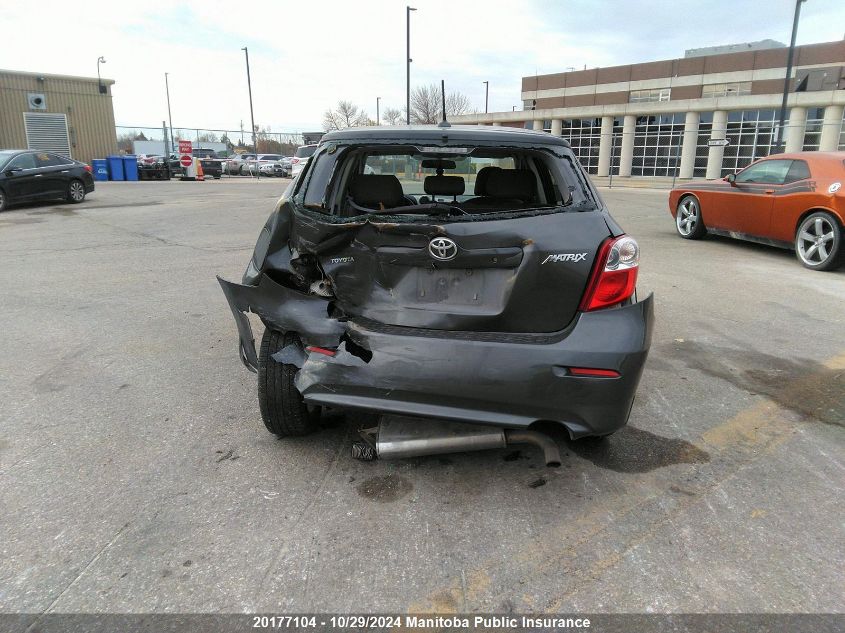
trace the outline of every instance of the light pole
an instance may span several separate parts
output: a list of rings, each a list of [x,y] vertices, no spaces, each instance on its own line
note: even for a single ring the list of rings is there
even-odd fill
[[[376,125],[380,125],[380,117],[379,112],[380,114],[379,106],[380,98],[382,97],[377,97],[376,102],[376,115],[377,113],[376,120]]]
[[[782,149],[784,137],[784,128],[791,77],[795,46],[801,5],[806,0],[796,0],[790,47],[788,53],[786,74],[784,82],[782,101],[779,118],[778,138],[774,153],[780,153]]]
[[[406,118],[406,124],[410,126],[410,64],[412,60],[410,56],[410,11],[416,11],[416,9],[406,5],[406,29],[407,33],[406,44]]]
[[[249,96],[253,145],[253,150],[256,155],[257,160],[257,153],[256,130],[254,121],[253,104],[251,89],[251,82],[249,62],[248,51],[248,47],[243,47],[242,49],[245,53]],[[260,170],[257,169],[258,164],[256,159],[256,176],[260,180]]]
[[[165,72],[166,92],[167,97],[168,115],[168,119],[170,127],[171,148],[175,153],[175,144],[174,142],[171,109],[169,91],[169,84],[168,77],[169,73]]]
[[[482,81],[485,85],[485,114],[489,113],[488,112],[489,90],[489,81]]]
[[[101,94],[105,94],[104,86],[102,83],[100,75],[100,64],[106,63],[104,56],[99,56],[97,62],[98,85],[98,89]]]

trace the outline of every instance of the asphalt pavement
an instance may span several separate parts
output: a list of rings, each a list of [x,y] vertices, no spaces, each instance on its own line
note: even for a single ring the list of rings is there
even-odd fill
[[[824,274],[804,269],[791,252],[719,238],[690,243],[677,237],[666,207],[667,191],[639,189],[601,190],[615,217],[642,248],[639,296],[656,293],[654,342],[628,427],[606,441],[571,442],[559,434],[564,464],[550,470],[533,447],[395,461],[359,462],[349,456],[355,428],[340,417],[329,418],[320,434],[280,441],[264,430],[256,399],[255,378],[238,361],[235,324],[214,275],[239,280],[261,228],[287,181],[224,180],[207,182],[100,183],[83,205],[49,203],[16,207],[0,214],[0,555],[0,612],[470,612],[842,612],[845,574],[843,467],[845,404],[845,270]]]

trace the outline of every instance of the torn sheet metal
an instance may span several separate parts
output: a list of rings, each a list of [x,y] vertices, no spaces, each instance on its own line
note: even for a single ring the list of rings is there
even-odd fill
[[[277,330],[298,332],[304,345],[326,346],[333,347],[338,345],[346,327],[336,319],[328,317],[328,301],[322,297],[311,296],[276,283],[263,274],[257,286],[240,285],[217,277],[230,306],[238,328],[240,343],[240,355],[245,364],[255,372],[258,366],[254,337],[246,312],[257,314],[266,324]]]

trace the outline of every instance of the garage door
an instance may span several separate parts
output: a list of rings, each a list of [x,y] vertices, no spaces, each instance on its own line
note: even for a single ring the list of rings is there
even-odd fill
[[[66,115],[50,113],[31,113],[25,112],[24,118],[28,149],[47,151],[72,158],[71,154]]]

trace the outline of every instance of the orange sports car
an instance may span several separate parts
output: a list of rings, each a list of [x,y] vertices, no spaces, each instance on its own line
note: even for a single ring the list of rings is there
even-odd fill
[[[678,185],[670,192],[669,206],[678,234],[685,239],[699,239],[708,232],[793,249],[803,265],[814,270],[832,270],[843,264],[845,220],[845,152],[801,152],[775,155],[757,161],[735,174],[730,174],[721,180],[688,182]]]

